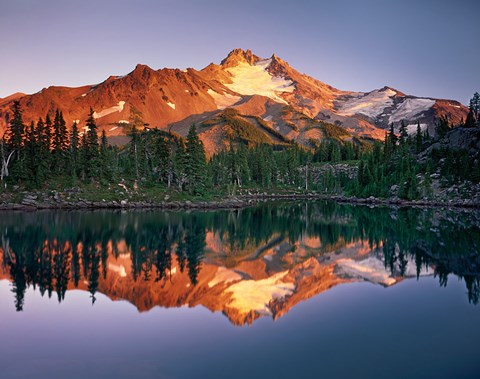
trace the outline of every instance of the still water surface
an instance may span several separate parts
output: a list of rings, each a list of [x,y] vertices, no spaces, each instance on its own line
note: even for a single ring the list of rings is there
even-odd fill
[[[337,205],[330,202],[307,203],[272,203],[238,211],[187,212],[129,211],[2,213],[0,220],[0,319],[1,325],[0,378],[321,378],[480,378],[478,347],[480,336],[480,213],[437,210],[398,210]]]

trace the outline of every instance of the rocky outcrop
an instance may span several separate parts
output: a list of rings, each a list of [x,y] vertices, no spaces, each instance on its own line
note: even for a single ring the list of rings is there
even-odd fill
[[[448,132],[445,136],[433,144],[419,156],[423,159],[430,156],[433,150],[445,149],[456,150],[467,150],[469,154],[473,159],[480,155],[480,128],[471,128],[457,127]]]

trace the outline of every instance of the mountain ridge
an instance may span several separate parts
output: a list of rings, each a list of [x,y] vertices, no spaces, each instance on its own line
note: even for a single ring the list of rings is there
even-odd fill
[[[292,110],[315,122],[326,122],[344,128],[352,137],[381,139],[391,122],[398,126],[403,119],[409,126],[409,130],[413,130],[419,122],[422,129],[434,134],[435,121],[441,117],[448,117],[451,123],[461,123],[469,110],[458,101],[408,95],[389,86],[367,92],[358,92],[339,90],[319,80],[297,71],[285,61],[274,54],[266,60],[247,50],[233,49],[220,64],[211,63],[201,70],[190,68],[185,70],[166,68],[155,70],[146,65],[139,64],[128,74],[121,76],[110,76],[101,83],[76,87],[51,86],[31,95],[15,94],[0,100],[0,132],[6,128],[10,117],[10,108],[13,100],[19,100],[24,111],[25,122],[34,121],[58,109],[62,110],[68,126],[76,122],[83,128],[90,108],[94,109],[99,127],[110,137],[126,135],[133,122],[140,128],[147,124],[151,127],[176,130],[182,135],[186,134],[183,124],[187,122],[200,124],[216,117],[226,108],[238,108],[245,115],[261,118],[271,129],[280,133],[287,139],[309,146],[318,136],[311,138],[306,137],[305,123],[297,118],[285,119],[285,112]],[[215,132],[220,143],[219,150],[228,143],[223,126]],[[209,140],[209,128],[199,128],[200,138],[209,145],[214,144]]]

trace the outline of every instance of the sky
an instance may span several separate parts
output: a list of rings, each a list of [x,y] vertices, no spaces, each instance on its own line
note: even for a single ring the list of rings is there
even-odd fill
[[[473,93],[480,90],[480,1],[470,0],[443,1],[346,0],[314,1],[290,0],[240,0],[156,0],[0,0],[0,98],[16,92],[33,93],[51,85],[74,86],[99,83],[111,75],[123,75],[133,70],[137,63],[146,64],[155,69],[192,67],[200,70],[211,62],[218,63],[234,48],[250,49],[259,57],[268,57],[275,53],[297,70],[342,90],[368,91],[388,85],[411,95],[453,99],[467,104]]]

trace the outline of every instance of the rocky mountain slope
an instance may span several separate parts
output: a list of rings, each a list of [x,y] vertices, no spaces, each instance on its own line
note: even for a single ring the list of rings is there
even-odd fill
[[[183,270],[176,254],[172,254],[172,259],[163,279],[159,280],[153,275],[139,277],[133,274],[132,253],[124,243],[116,246],[116,258],[112,253],[110,244],[105,270],[106,274],[98,276],[98,292],[102,293],[113,300],[126,300],[135,306],[140,312],[148,311],[157,306],[168,308],[185,306],[190,307],[203,306],[214,312],[223,312],[234,325],[250,324],[259,317],[270,317],[276,319],[284,315],[297,304],[340,284],[361,281],[366,281],[387,287],[395,284],[407,277],[416,277],[416,269],[415,262],[409,261],[403,276],[393,274],[387,269],[380,253],[369,247],[367,242],[361,240],[348,244],[342,243],[337,246],[331,246],[321,254],[325,247],[320,239],[306,237],[292,244],[286,237],[273,236],[264,246],[255,247],[247,244],[245,248],[232,253],[217,233],[206,233],[206,257],[198,274],[197,283],[193,285],[187,269]],[[80,280],[77,287],[70,279],[65,288],[70,290],[75,288],[90,292],[92,284],[87,280]],[[3,250],[0,246],[0,280],[12,280],[2,262]],[[432,270],[422,269],[421,275],[433,275]]]
[[[458,123],[467,116],[468,109],[457,101],[410,96],[392,88],[386,87],[365,93],[339,90],[311,77],[300,73],[274,54],[268,59],[262,59],[248,50],[235,49],[219,64],[211,64],[201,70],[190,68],[186,70],[168,69],[154,70],[144,65],[137,65],[133,71],[124,76],[111,76],[102,83],[74,88],[51,86],[31,95],[17,93],[0,100],[0,132],[5,129],[10,117],[10,108],[13,100],[20,100],[23,108],[25,122],[35,120],[58,108],[62,110],[68,125],[76,121],[83,128],[90,106],[94,110],[98,125],[111,137],[126,135],[132,124],[167,129],[185,136],[192,121],[199,125],[199,132],[210,153],[228,143],[228,122],[215,122],[226,108],[234,108],[257,130],[275,143],[293,140],[308,145],[326,136],[321,127],[327,123],[340,127],[345,131],[347,137],[383,138],[385,129],[391,123],[398,125],[403,119],[413,132],[418,121],[433,134],[435,119],[446,115],[453,123]]]

